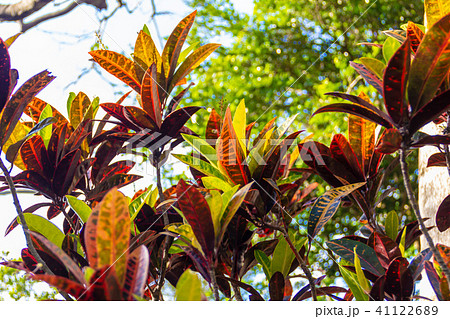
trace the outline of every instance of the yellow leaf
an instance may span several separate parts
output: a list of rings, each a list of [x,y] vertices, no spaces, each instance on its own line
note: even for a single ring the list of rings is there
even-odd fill
[[[246,111],[245,102],[243,98],[236,109],[233,119],[233,126],[236,133],[236,136],[244,152],[245,157],[246,155],[245,139],[246,125]]]
[[[426,30],[429,30],[433,24],[437,22],[439,20],[446,15],[450,13],[450,1],[446,0],[425,0],[424,5],[425,12],[424,23]]]
[[[361,287],[366,293],[369,292],[370,292],[371,288],[369,282],[365,276],[361,266],[359,257],[358,256],[356,250],[356,246],[354,249],[354,263],[358,281]]]
[[[13,144],[24,138],[27,135],[30,130],[27,126],[20,122],[18,122],[12,133],[10,137],[6,142],[3,147],[3,150],[6,150],[5,154],[6,153],[9,147]],[[19,152],[13,164],[22,170],[25,170],[26,168],[23,162],[21,157],[20,152]]]
[[[120,192],[115,188],[106,194],[102,201],[94,208],[86,224],[85,239],[88,259],[91,266],[96,269],[99,269],[106,266],[113,266],[116,272],[118,281],[121,285],[124,282],[127,263],[131,223],[128,208],[128,199]]]

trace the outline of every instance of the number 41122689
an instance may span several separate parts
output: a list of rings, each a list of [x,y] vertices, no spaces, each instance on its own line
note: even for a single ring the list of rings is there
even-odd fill
[[[419,305],[417,306],[381,306],[377,307],[376,312],[380,315],[388,316],[395,315],[403,316],[426,315],[434,316],[438,314],[438,306],[431,306]]]

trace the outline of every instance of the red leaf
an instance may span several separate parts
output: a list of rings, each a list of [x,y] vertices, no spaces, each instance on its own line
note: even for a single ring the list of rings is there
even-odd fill
[[[350,64],[365,80],[368,84],[373,86],[381,95],[382,93],[382,83],[378,76],[376,75],[364,66],[364,65],[351,61]]]
[[[250,173],[248,167],[245,163],[244,153],[238,140],[232,124],[231,113],[230,109],[228,108],[225,116],[220,138],[217,146],[218,162],[224,169],[229,178],[234,184],[243,186],[248,184]]]
[[[60,159],[61,153],[63,149],[66,137],[68,123],[64,123],[64,124],[58,126],[53,132],[50,139],[48,146],[48,151],[47,151],[50,164],[52,167],[56,166],[56,163],[58,163]]]
[[[214,228],[209,207],[208,204],[202,194],[193,186],[188,185],[182,178],[177,185],[176,191],[177,193],[177,200],[180,208],[193,231],[206,256],[210,258],[214,255],[215,237]]]
[[[407,33],[408,37],[411,41],[411,47],[414,53],[416,53],[419,46],[423,38],[424,34],[422,30],[415,24],[413,22],[409,21],[407,25]]]
[[[439,231],[443,232],[449,228],[450,228],[450,195],[449,195],[442,201],[440,205],[436,214],[436,225]]]
[[[378,124],[387,128],[391,128],[393,126],[390,118],[374,106],[368,107],[364,105],[351,104],[345,103],[335,103],[320,108],[313,113],[313,116],[320,113],[329,112],[341,112],[355,115]]]
[[[10,58],[7,47],[3,40],[0,37],[0,113],[7,102],[9,96],[11,80],[10,75],[10,69],[11,65],[10,62]]]
[[[3,111],[3,115],[0,121],[0,145],[4,145],[7,140],[8,140],[28,103],[46,86],[56,77],[50,75],[49,71],[42,71],[28,80],[15,92],[8,102]]]
[[[384,73],[383,84],[383,95],[386,109],[395,124],[399,125],[408,120],[408,111],[408,106],[405,100],[407,78],[409,73],[410,63],[410,41],[408,37],[406,40],[394,54],[388,63]]]
[[[52,185],[54,192],[58,195],[62,197],[67,194],[73,180],[81,155],[81,150],[75,150],[65,155],[62,159],[58,164],[54,172]]]
[[[443,167],[447,166],[446,161],[446,157],[444,153],[436,153],[434,154],[433,154],[428,158],[427,167],[438,166],[443,166]]]
[[[442,144],[446,145],[450,144],[450,136],[440,135],[429,135],[422,138],[421,139],[410,144],[411,147],[421,147],[425,146],[430,145],[438,146]]]
[[[82,285],[63,277],[50,275],[46,275],[37,275],[32,278],[36,280],[44,281],[50,285],[60,290],[65,292],[74,297],[78,299],[80,297],[85,293],[85,289]]]
[[[345,136],[341,134],[336,134],[338,135],[334,135],[332,141],[330,145],[330,151],[333,158],[347,166],[349,170],[353,172],[356,177],[363,181],[365,180],[363,172],[360,163],[359,163],[355,153],[351,147]]]
[[[218,113],[216,112],[214,108],[213,108],[209,117],[206,129],[205,137],[207,141],[209,140],[213,140],[215,142],[220,136],[221,129],[222,125],[222,119]],[[214,146],[215,148],[215,144],[214,142]]]
[[[143,110],[139,108],[131,106],[127,106],[123,108],[123,114],[126,118],[128,120],[138,127],[142,130],[147,129],[154,130],[158,130],[159,126],[157,126],[153,119]]]
[[[161,127],[162,119],[162,107],[160,99],[158,92],[157,73],[157,67],[154,62],[145,73],[143,80],[142,79],[141,97],[144,111],[148,114],[157,126],[158,128]]]
[[[278,271],[274,273],[270,279],[269,284],[269,290],[271,301],[283,301],[285,285],[285,280],[283,274]]]
[[[172,137],[176,137],[178,133],[192,116],[194,114],[202,107],[191,106],[182,108],[176,110],[168,115],[164,120],[161,126],[160,132],[168,136]]]
[[[143,296],[147,281],[149,264],[149,253],[147,248],[143,244],[136,249],[129,255],[127,263],[127,267],[125,276],[125,280],[122,291],[124,300],[133,300],[136,298],[133,296],[143,297]]]
[[[43,176],[33,171],[26,170],[13,177],[14,183],[17,184],[23,185],[27,188],[40,192],[47,195],[52,198],[54,197],[54,193],[51,188],[48,180]]]
[[[43,161],[47,161],[48,166],[47,152],[43,141],[41,135],[35,135],[25,142],[20,149],[20,154],[27,170],[35,171],[37,174],[45,175],[44,170],[44,165]]]
[[[143,176],[128,174],[116,174],[110,178],[103,181],[95,187],[92,191],[87,194],[87,200],[101,200],[108,191],[114,187],[120,188],[134,182]]]
[[[443,299],[440,288],[440,279],[434,267],[432,262],[429,261],[425,261],[425,269],[430,283],[438,299],[439,300],[443,300]]]
[[[100,182],[101,182],[117,174],[126,174],[134,167],[135,163],[128,160],[123,160],[125,161],[119,161],[112,164],[108,166],[103,170],[101,175]]]
[[[401,146],[402,137],[398,130],[394,128],[390,128],[385,131],[381,137],[375,149],[376,151],[381,153],[384,154],[390,154],[396,152]]]
[[[411,273],[408,268],[408,261],[403,257],[398,257],[392,261],[386,273],[386,279],[384,287],[385,291],[386,292],[394,296],[394,299],[398,301],[404,301],[409,300],[412,294],[413,290],[414,284]]]
[[[410,135],[414,134],[415,132],[428,123],[436,119],[443,113],[450,109],[450,90],[447,90],[434,98],[415,112],[414,112],[409,125],[409,131]]]
[[[402,257],[401,252],[397,244],[392,240],[388,237],[378,233],[374,232],[370,237],[368,241],[368,245],[374,249],[377,256],[382,266],[386,269],[388,268],[391,261],[398,257]]]
[[[370,296],[371,300],[376,301],[383,301],[384,299],[385,294],[384,293],[384,288],[386,277],[385,275],[379,277],[378,278],[374,283],[370,292]]]
[[[106,113],[119,120],[124,126],[137,132],[139,132],[141,129],[130,121],[128,120],[124,114],[124,106],[121,105],[116,103],[103,103],[99,105],[101,106]]]
[[[167,78],[171,79],[174,73],[177,66],[178,59],[185,41],[194,21],[197,11],[194,12],[185,17],[177,26],[173,31],[169,37],[163,50],[162,56],[163,66],[168,74]],[[168,87],[170,84],[168,82]]]

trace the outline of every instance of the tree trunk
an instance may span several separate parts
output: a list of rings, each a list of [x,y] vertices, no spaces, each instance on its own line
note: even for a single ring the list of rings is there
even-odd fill
[[[435,146],[428,146],[419,149],[419,192],[418,197],[419,205],[423,218],[430,218],[424,223],[428,226],[436,226],[435,217],[438,208],[443,199],[450,194],[450,177],[447,167],[427,167],[428,158],[433,154],[439,151]],[[443,234],[435,227],[429,232],[435,244],[440,243],[450,246],[450,232],[446,230]],[[432,296],[436,299],[434,292],[432,290],[425,272],[421,273],[423,278],[418,287],[421,291],[420,295],[429,297]],[[421,130],[424,132],[433,135],[438,134],[442,134],[442,129],[437,125],[430,123]],[[428,246],[423,236],[421,238],[421,250],[427,248]]]

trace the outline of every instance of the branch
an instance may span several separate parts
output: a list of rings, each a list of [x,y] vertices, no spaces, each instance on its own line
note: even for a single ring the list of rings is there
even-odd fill
[[[74,2],[70,4],[65,8],[59,11],[54,12],[41,16],[30,22],[26,23],[21,22],[21,31],[24,32],[36,26],[41,23],[54,18],[67,14],[78,6],[78,3]]]
[[[53,0],[23,0],[17,3],[6,5],[0,5],[0,21],[18,21],[23,19],[34,13],[34,12],[38,11]]]
[[[409,177],[408,170],[408,166],[406,160],[406,148],[404,141],[401,149],[400,147],[400,160],[401,170],[407,195],[419,224],[422,232],[433,254],[435,259],[441,268],[447,279],[447,281],[450,285],[450,271],[446,264],[444,260],[435,246],[431,237],[425,225],[422,217],[420,211],[418,204],[413,192]]]
[[[37,263],[42,265],[42,269],[49,275],[54,275],[54,274],[47,265],[41,257],[36,250],[34,246],[30,235],[28,226],[23,213],[17,194],[15,186],[13,180],[10,175],[9,172],[0,157],[0,169],[2,170],[6,180],[11,192],[16,210],[19,217],[22,228],[23,229],[26,241],[29,251],[34,258],[36,259]],[[72,298],[66,293],[62,291],[59,291],[61,295],[63,295],[66,300],[72,300]]]

